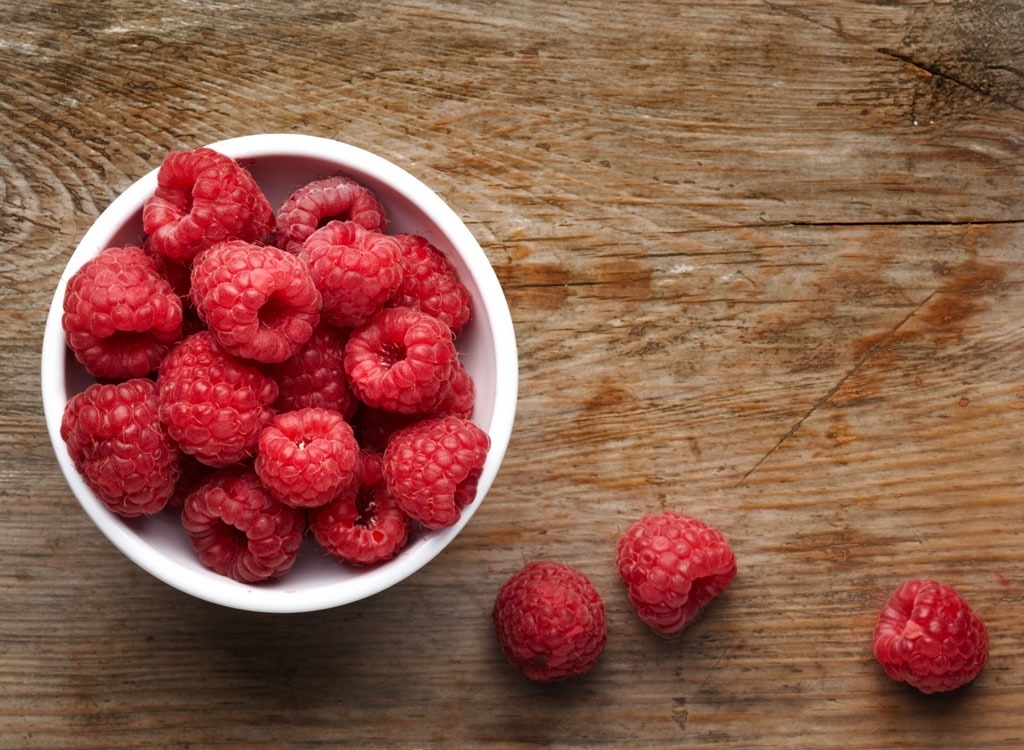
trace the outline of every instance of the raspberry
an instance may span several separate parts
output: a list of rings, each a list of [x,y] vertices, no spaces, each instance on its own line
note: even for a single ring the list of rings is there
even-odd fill
[[[161,364],[157,381],[160,404],[160,417],[182,450],[210,466],[220,468],[244,460],[255,453],[260,432],[275,417],[271,405],[277,398],[277,384],[255,365],[234,357],[223,350],[209,331],[201,331],[184,340],[169,353]]]
[[[530,679],[542,682],[551,682],[581,675],[593,669],[607,641],[605,605],[600,595],[585,575],[569,566],[552,562],[534,562],[527,565],[514,575],[500,588],[492,612],[497,638],[508,661]]]
[[[438,405],[433,412],[433,416],[449,415],[469,419],[474,409],[475,393],[475,387],[472,378],[462,365],[457,361],[449,382]]]
[[[349,178],[342,176],[335,176],[312,182],[296,190],[283,204],[277,215],[277,238],[278,246],[292,253],[298,253],[306,239],[315,231],[332,220],[351,221],[371,231],[383,232],[386,224],[385,210],[371,190]]]
[[[191,298],[200,316],[226,351],[237,356],[265,363],[280,362],[294,355],[310,337],[319,320],[321,297],[304,263],[296,257],[275,247],[255,245],[239,240],[216,243],[195,259],[191,275]]]
[[[405,306],[420,310],[436,317],[450,327],[454,334],[458,334],[471,316],[471,298],[468,289],[460,282],[456,270],[442,253],[422,236],[411,234],[398,234],[394,237],[399,240],[401,251],[400,258],[403,269],[403,281],[388,304],[392,306]]]
[[[312,407],[276,415],[272,424],[264,429],[260,435],[254,471],[278,500],[293,507],[314,507],[330,502],[352,481],[359,450],[351,427],[339,412]]]
[[[153,262],[140,247],[109,247],[87,262],[69,279],[64,296],[62,324],[67,342],[76,359],[96,378],[125,379],[145,376],[155,369],[182,332],[182,306],[179,298]]]
[[[159,406],[155,384],[149,379],[137,378],[114,384],[95,384],[70,399],[63,414],[60,432],[73,462],[86,483],[107,508],[123,517],[136,517],[155,513],[163,509],[171,496],[180,472],[180,451],[158,419]]]
[[[182,522],[203,565],[220,574],[244,583],[253,583],[281,576],[292,567],[302,540],[306,517],[302,510],[289,507],[277,501],[261,483],[251,467],[240,465],[222,469],[211,474],[186,499],[182,514]]]
[[[988,641],[986,629],[982,621],[954,588],[934,581],[912,580],[899,586],[892,594],[880,613],[873,632],[873,653],[889,677],[899,681],[904,681],[925,693],[949,691],[968,683],[978,676],[988,660]]]
[[[402,267],[398,259],[399,245],[393,237],[370,231],[353,222],[332,221],[308,237],[299,255],[307,264],[315,284],[323,296],[323,316],[329,323],[342,328],[352,328],[365,324],[379,311],[394,293],[401,282]]]
[[[616,562],[619,575],[627,586],[629,599],[641,619],[656,631],[667,634],[680,630],[695,619],[714,597],[723,591],[736,575],[736,560],[722,533],[699,520],[668,510],[656,515],[647,515],[634,523],[618,541]]]
[[[318,542],[332,556],[346,563],[357,565],[369,565],[394,557],[407,543],[409,528],[409,517],[400,509],[384,483],[378,456],[364,452],[360,457],[359,469],[354,480],[343,493],[327,505],[314,509],[310,513],[310,526]]]
[[[470,421],[454,417],[421,420],[396,432],[388,443],[384,453],[383,471],[388,488],[402,509],[425,527],[433,529],[451,526],[459,520],[462,508],[472,502],[475,497],[478,480],[490,446],[489,437],[482,429]]]
[[[346,347],[344,365],[353,392],[365,404],[388,411],[410,414],[426,414],[433,410],[445,395],[457,362],[457,356],[450,329],[432,316],[407,308],[386,308],[372,322],[352,332]]]
[[[314,331],[311,337],[291,358],[270,367],[268,371],[278,384],[279,392],[275,407],[279,412],[290,411],[306,407],[318,407],[338,411],[348,420],[355,414],[358,404],[349,387],[343,365],[345,344],[349,333],[322,322]]]
[[[274,226],[273,212],[266,198],[247,170],[232,159],[208,148],[201,148],[191,151],[170,152],[158,168],[156,189],[143,207],[143,224],[154,250],[175,260],[188,262],[214,243],[229,239],[238,239],[250,242],[262,241]]]

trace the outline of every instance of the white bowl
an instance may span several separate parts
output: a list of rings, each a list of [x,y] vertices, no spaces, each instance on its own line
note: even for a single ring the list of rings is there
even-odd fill
[[[448,205],[417,178],[385,159],[351,145],[308,135],[264,134],[228,139],[209,146],[247,165],[276,211],[294,189],[316,178],[343,173],[373,190],[387,209],[389,233],[406,232],[423,235],[450,258],[472,296],[473,318],[461,332],[458,343],[464,365],[475,381],[476,402],[473,420],[488,433],[492,442],[473,503],[464,508],[459,522],[452,527],[420,534],[396,558],[365,569],[338,564],[307,539],[293,568],[279,580],[250,585],[239,583],[208,570],[199,561],[176,514],[164,513],[141,519],[126,520],[107,510],[78,475],[60,435],[60,422],[68,399],[94,382],[66,347],[61,321],[65,285],[76,270],[106,247],[142,242],[142,205],[156,187],[156,170],[151,171],[118,196],[89,229],[70,258],[56,289],[46,324],[42,349],[42,395],[47,426],[60,467],[81,506],[110,541],[135,563],[169,585],[201,599],[238,609],[277,613],[320,610],[360,600],[402,581],[432,560],[456,537],[478,508],[499,470],[511,434],[518,390],[517,351],[510,312],[494,270],[473,235]]]

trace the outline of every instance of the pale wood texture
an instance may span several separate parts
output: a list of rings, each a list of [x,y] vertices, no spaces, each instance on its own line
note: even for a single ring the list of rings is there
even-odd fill
[[[1024,748],[1024,532],[1022,486],[1024,383],[1024,7],[1020,2],[677,1],[288,3],[269,2],[62,3],[25,0],[0,8],[2,331],[0,438],[0,746],[7,748],[493,747]],[[62,267],[83,232],[113,197],[171,150],[272,130],[338,137],[389,157],[434,187],[464,217],[498,271],[515,319],[521,362],[518,420],[504,467],[483,507],[457,541],[429,567],[385,594],[338,610],[299,616],[255,616],[193,601],[132,566],[90,524],[60,477],[41,417],[37,363],[44,317]],[[597,668],[582,680],[546,687],[528,683],[504,663],[491,634],[489,612],[498,586],[525,561],[546,558],[577,565],[604,593],[609,614],[609,645]],[[633,616],[612,565],[615,540],[634,517],[672,506],[723,528],[739,556],[740,575],[703,619],[673,639],[656,638]],[[961,589],[990,626],[992,661],[975,684],[952,695],[925,697],[887,679],[870,656],[870,627],[887,592],[909,577],[936,577]]]

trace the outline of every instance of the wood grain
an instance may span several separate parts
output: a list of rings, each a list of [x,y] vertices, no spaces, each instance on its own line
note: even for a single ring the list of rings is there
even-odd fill
[[[0,748],[486,747],[1017,748],[1024,746],[1024,538],[1021,466],[1024,455],[1024,262],[1024,5],[1018,2],[918,1],[533,2],[235,3],[69,3],[28,0],[0,8],[0,109],[6,140],[0,156],[0,296],[4,320],[0,368]],[[519,410],[508,457],[480,513],[446,552],[413,578],[377,597],[333,611],[293,616],[251,615],[191,600],[132,566],[90,524],[61,478],[42,422],[38,370],[43,323],[58,277],[77,240],[111,199],[171,151],[246,133],[278,131],[333,136],[385,155],[423,179],[462,215],[494,264],[514,314],[521,362]],[[610,642],[597,668],[582,680],[550,686],[531,685],[503,663],[489,627],[496,588],[526,561],[553,558],[584,569],[607,599]],[[633,615],[613,569],[614,540],[642,512],[670,507],[697,515],[725,530],[740,560],[740,575],[698,623],[671,639],[656,638]],[[887,679],[870,656],[870,629],[887,592],[908,577],[936,577],[960,588],[988,623],[993,658],[976,683],[952,695],[923,697]]]

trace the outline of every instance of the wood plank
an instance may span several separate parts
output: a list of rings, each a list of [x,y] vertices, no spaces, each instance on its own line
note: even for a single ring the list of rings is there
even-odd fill
[[[731,748],[1021,747],[1024,654],[1022,521],[1024,229],[1024,91],[1020,63],[1024,4],[958,2],[759,1],[588,3],[393,1],[329,7],[311,2],[204,5],[174,0],[152,8],[118,0],[100,5],[30,0],[0,8],[0,112],[8,143],[0,157],[0,342],[0,748],[256,747]],[[43,322],[64,262],[97,213],[167,152],[248,132],[308,132],[345,140],[390,157],[436,189],[465,219],[499,274],[516,323],[521,370],[516,428],[501,472],[480,512],[448,550],[409,580],[376,597],[332,611],[290,616],[251,615],[192,600],[134,567],[96,532],[60,477],[41,417],[38,361]],[[505,664],[490,629],[490,610],[499,585],[526,561],[566,561],[590,575],[608,605],[609,644],[596,669],[580,680],[549,686],[531,684]],[[740,574],[699,621],[674,638],[657,638],[634,616],[614,569],[614,542],[639,514],[671,506],[721,527],[737,552]],[[885,597],[902,579],[936,577],[960,588],[989,625],[992,662],[970,688],[945,696],[922,696],[886,678],[870,654],[870,628]]]

